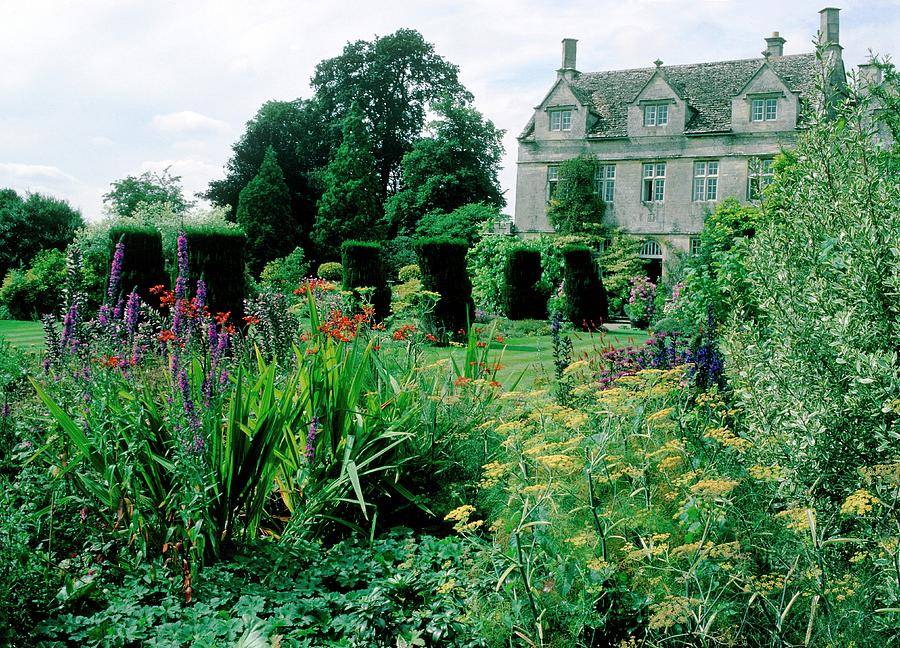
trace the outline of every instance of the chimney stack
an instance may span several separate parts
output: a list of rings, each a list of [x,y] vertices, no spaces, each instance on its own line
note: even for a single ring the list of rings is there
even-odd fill
[[[561,69],[566,70],[576,70],[577,39],[569,38],[562,39],[562,64]]]
[[[765,39],[766,43],[766,56],[779,57],[783,56],[783,47],[785,42],[785,39],[781,37],[778,31],[773,31],[771,36]]]
[[[881,85],[883,81],[882,71],[871,56],[868,62],[858,66],[859,73],[857,79],[861,86],[860,90],[867,94],[874,87]]]
[[[820,43],[827,47],[840,45],[839,40],[839,13],[840,9],[828,7],[823,9],[819,12],[821,17],[820,22]]]

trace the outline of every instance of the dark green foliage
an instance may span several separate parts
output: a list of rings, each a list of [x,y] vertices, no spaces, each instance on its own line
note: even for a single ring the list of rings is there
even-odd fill
[[[582,156],[564,162],[559,168],[557,188],[551,197],[548,212],[548,217],[555,230],[562,234],[570,234],[595,231],[600,228],[605,208],[605,204],[596,193],[596,175],[598,163],[594,157]]]
[[[309,275],[309,265],[305,259],[305,255],[302,247],[298,247],[287,256],[270,261],[264,268],[260,276],[260,290],[267,292],[273,291],[285,294],[289,294],[300,285],[303,278]]]
[[[269,147],[274,148],[279,165],[282,170],[290,201],[290,219],[288,225],[293,238],[286,246],[285,254],[308,237],[316,214],[316,202],[320,193],[311,180],[312,172],[324,166],[328,160],[328,146],[323,139],[321,115],[315,102],[298,99],[294,101],[270,101],[265,103],[247,124],[245,132],[233,146],[233,153],[226,166],[224,179],[211,182],[205,196],[216,205],[232,207],[232,214],[236,214],[239,204],[240,192],[257,176]]]
[[[370,297],[375,312],[375,320],[380,321],[386,318],[390,313],[391,292],[387,282],[381,251],[381,245],[375,242],[363,241],[346,241],[341,245],[343,272],[343,289],[348,290],[354,290],[365,287],[374,289]]]
[[[611,232],[600,260],[603,283],[608,295],[610,313],[619,314],[624,313],[624,307],[630,297],[631,280],[635,277],[645,275],[644,263],[640,256],[641,240],[618,229]]]
[[[41,250],[27,269],[11,270],[6,276],[0,286],[0,305],[6,307],[13,318],[22,320],[37,319],[44,314],[56,314],[62,306],[62,294],[66,278],[66,263],[65,256],[59,249]]]
[[[422,275],[423,289],[440,294],[440,298],[429,318],[428,327],[435,331],[452,335],[467,328],[469,323],[474,321],[474,304],[472,296],[472,285],[467,271],[466,256],[468,248],[464,241],[452,239],[431,238],[418,240],[414,245]]]
[[[133,216],[141,204],[166,204],[174,214],[181,214],[187,211],[192,203],[186,200],[183,195],[180,176],[172,176],[167,168],[162,173],[146,172],[137,177],[133,176],[128,176],[111,184],[111,190],[103,196],[103,202],[108,211],[115,215],[125,217]]]
[[[332,160],[320,175],[324,191],[317,205],[317,214],[312,237],[321,258],[333,257],[340,248],[342,242],[351,238],[378,238],[382,232],[380,181],[372,152],[368,129],[359,110],[355,105],[342,123],[342,141]]]
[[[84,222],[79,211],[72,208],[66,201],[39,194],[30,194],[24,199],[10,189],[0,190],[0,277],[4,277],[8,270],[29,264],[39,251],[52,248],[62,250],[71,242],[77,229],[84,226]]]
[[[390,277],[395,277],[401,268],[407,265],[417,264],[417,257],[414,250],[414,238],[407,236],[399,236],[383,243],[383,256]]]
[[[425,214],[431,212],[450,213],[467,204],[480,203],[497,208],[505,205],[498,178],[499,165],[503,152],[502,141],[503,131],[498,129],[474,108],[443,101],[437,108],[441,117],[430,125],[430,134],[419,139],[402,160],[402,186],[400,191],[388,199],[385,205],[385,214],[393,233],[411,233]],[[457,234],[444,231],[436,234],[440,236],[453,236]]]
[[[370,648],[404,646],[452,646],[470,648],[484,645],[482,624],[465,617],[478,595],[491,596],[492,586],[488,573],[474,577],[470,572],[474,554],[470,544],[455,538],[416,537],[398,531],[369,543],[345,541],[327,549],[311,543],[261,543],[247,548],[231,561],[209,567],[195,586],[195,604],[185,604],[183,594],[172,592],[168,582],[148,567],[109,587],[101,608],[81,606],[85,614],[61,613],[43,626],[43,640],[67,641],[69,645],[89,646],[104,645],[187,645],[230,646],[273,645],[275,636],[280,634],[282,646],[353,646]],[[255,629],[258,643],[240,639]],[[415,637],[428,643],[402,643]],[[446,589],[448,581],[466,586]]]
[[[150,295],[149,289],[154,286],[168,284],[164,263],[162,239],[159,231],[151,227],[124,225],[116,225],[109,230],[111,259],[116,245],[121,240],[124,244],[124,254],[120,287],[123,297],[135,289],[143,300],[149,304],[155,303],[155,298]]]
[[[202,278],[207,285],[207,303],[211,312],[231,312],[231,321],[239,321],[243,314],[243,302],[246,294],[245,261],[246,237],[240,230],[211,227],[199,227],[185,229],[188,247],[191,290],[195,289],[196,281]]]
[[[409,29],[400,29],[393,33],[369,41],[359,40],[347,44],[339,56],[321,61],[316,67],[311,83],[315,93],[315,104],[321,111],[320,123],[332,128],[329,139],[333,151],[340,141],[340,123],[354,105],[358,106],[368,123],[372,125],[372,149],[380,182],[380,201],[386,197],[393,178],[397,176],[401,160],[420,136],[425,124],[426,112],[431,105],[448,97],[461,101],[471,100],[471,96],[459,82],[458,67],[437,54],[433,45],[424,40],[419,32]]]
[[[571,245],[563,249],[564,265],[564,286],[566,302],[566,315],[575,327],[585,330],[593,329],[602,325],[608,318],[607,295],[600,278],[597,266],[593,258],[593,252],[589,247],[582,245]]]
[[[433,211],[424,215],[417,225],[416,232],[419,236],[424,238],[441,236],[466,240],[470,247],[474,245],[489,226],[503,218],[498,207],[485,203],[471,203],[462,206],[449,213],[439,210]]]
[[[247,245],[247,261],[255,275],[259,273],[268,261],[287,255],[295,246],[297,240],[296,233],[291,226],[291,211],[290,194],[276,156],[275,148],[269,146],[258,173],[241,191],[236,219],[246,233]]]
[[[540,284],[542,273],[540,251],[523,247],[512,249],[507,256],[504,266],[504,277],[503,292],[505,311],[507,317],[512,320],[533,319],[543,319],[547,317],[547,300],[548,296]]]

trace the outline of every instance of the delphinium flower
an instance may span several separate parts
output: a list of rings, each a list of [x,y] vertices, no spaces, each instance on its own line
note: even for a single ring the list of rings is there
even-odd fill
[[[110,274],[107,295],[111,303],[118,295],[124,258],[125,248],[123,241],[119,241],[116,245],[110,271]]]
[[[188,272],[188,261],[187,238],[183,231],[178,234],[177,243],[178,277],[176,282],[175,295],[178,298],[183,298],[186,296]]]
[[[319,421],[317,416],[314,416],[309,425],[306,443],[305,458],[310,465],[315,461],[315,444],[319,429]]]
[[[64,318],[63,323],[63,330],[61,338],[61,347],[65,350],[73,350],[77,346],[76,333],[76,327],[78,319],[78,311],[77,304],[73,302]]]
[[[198,279],[195,298],[195,307],[201,312],[206,304],[207,296],[207,289],[205,281],[201,279]]]

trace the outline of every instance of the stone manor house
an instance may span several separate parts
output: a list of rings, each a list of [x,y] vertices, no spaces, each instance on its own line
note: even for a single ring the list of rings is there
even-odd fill
[[[664,262],[677,250],[693,253],[705,218],[726,196],[753,202],[773,176],[773,159],[780,149],[791,145],[810,111],[821,100],[815,88],[824,80],[826,90],[846,82],[839,40],[839,8],[825,8],[820,11],[819,41],[824,49],[823,65],[814,53],[784,54],[784,40],[777,31],[765,39],[766,49],[759,58],[670,66],[657,59],[653,67],[599,72],[579,72],[576,67],[576,39],[562,40],[562,64],[556,82],[535,109],[519,140],[514,227],[522,235],[553,231],[546,212],[557,183],[559,163],[579,155],[593,155],[600,161],[595,188],[606,204],[604,222],[644,239],[641,252],[647,262],[648,272],[655,280],[663,272]],[[862,74],[874,74],[874,65],[861,66]]]

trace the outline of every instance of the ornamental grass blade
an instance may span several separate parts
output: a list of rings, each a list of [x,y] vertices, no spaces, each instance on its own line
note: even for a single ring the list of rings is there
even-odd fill
[[[351,458],[346,464],[347,473],[354,491],[363,513],[365,519],[368,520],[368,515],[365,501],[363,495],[356,464]]]

